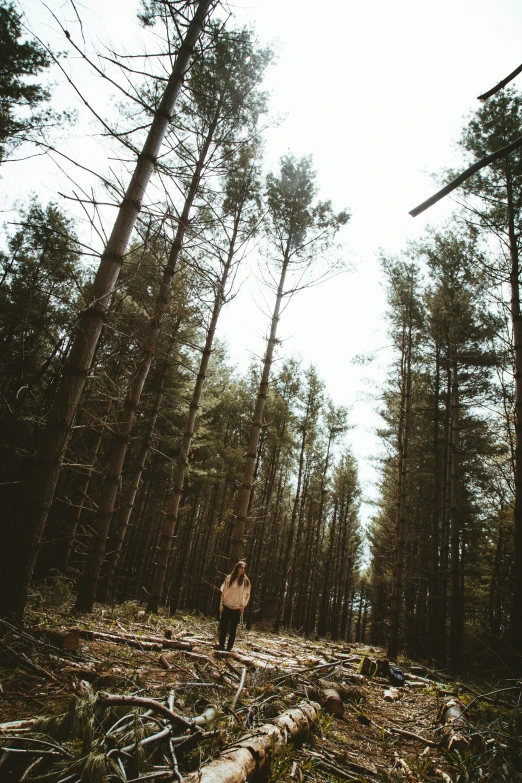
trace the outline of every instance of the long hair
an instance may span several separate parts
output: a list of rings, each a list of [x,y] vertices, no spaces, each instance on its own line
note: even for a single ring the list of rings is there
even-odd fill
[[[243,566],[246,568],[246,561],[238,561],[234,567],[233,571],[228,575],[228,583],[230,587],[237,579],[238,584],[241,585],[245,584],[247,586],[251,583],[245,573],[238,576],[240,567]]]

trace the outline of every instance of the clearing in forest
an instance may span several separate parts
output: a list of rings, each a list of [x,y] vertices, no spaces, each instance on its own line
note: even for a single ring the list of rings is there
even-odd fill
[[[520,746],[512,736],[519,688],[511,682],[498,694],[500,686],[485,688],[453,681],[443,672],[434,672],[404,660],[390,669],[380,648],[240,629],[235,649],[227,655],[215,652],[217,622],[202,617],[145,615],[136,605],[128,605],[87,617],[31,610],[23,630],[3,623],[0,644],[2,656],[0,714],[0,780],[5,781],[41,781],[46,783],[98,781],[158,781],[181,780],[205,783],[240,783],[244,780],[287,781],[352,781],[382,783],[389,781],[443,781],[447,783],[521,780],[516,768]]]

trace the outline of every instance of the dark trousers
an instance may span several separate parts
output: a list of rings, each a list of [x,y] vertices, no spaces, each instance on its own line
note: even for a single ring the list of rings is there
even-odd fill
[[[231,609],[225,605],[224,605],[219,624],[219,649],[224,651],[227,632],[229,633],[229,637],[228,641],[227,650],[232,650],[235,640],[237,626],[240,620],[240,609]]]

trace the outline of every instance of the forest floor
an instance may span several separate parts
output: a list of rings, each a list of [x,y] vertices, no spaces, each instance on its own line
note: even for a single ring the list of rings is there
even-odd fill
[[[31,608],[23,630],[4,625],[0,638],[0,781],[6,781],[129,781],[199,779],[219,783],[241,783],[247,773],[234,768],[234,752],[276,720],[294,709],[292,727],[298,723],[299,705],[317,703],[310,730],[298,739],[287,732],[287,744],[258,753],[249,746],[258,779],[291,783],[351,780],[361,783],[422,782],[464,783],[520,781],[521,746],[516,737],[519,690],[511,683],[499,694],[502,684],[481,685],[459,682],[404,660],[397,663],[407,679],[402,687],[393,687],[389,677],[378,676],[376,662],[385,658],[384,650],[363,645],[309,640],[297,635],[264,633],[240,627],[234,652],[228,656],[215,652],[217,622],[194,616],[149,616],[136,603],[80,616],[58,609]],[[156,705],[167,705],[174,715],[190,721],[199,716],[198,742],[186,738],[195,728],[174,731],[168,717],[155,715]],[[448,700],[465,706],[465,712],[456,725],[441,726],[441,715]],[[120,704],[99,709],[99,701],[109,693],[126,697]],[[210,760],[222,757],[224,765],[208,767]],[[164,736],[179,735],[169,747]],[[135,698],[150,700],[142,705]]]

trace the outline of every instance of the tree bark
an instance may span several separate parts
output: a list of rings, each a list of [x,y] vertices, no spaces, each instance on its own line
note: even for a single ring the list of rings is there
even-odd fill
[[[21,516],[15,523],[16,532],[4,558],[5,564],[0,574],[0,616],[21,615],[25,607],[29,583],[32,575],[42,534],[52,502],[61,467],[61,461],[65,451],[73,422],[101,332],[109,300],[117,281],[126,250],[174,108],[192,57],[193,51],[211,7],[212,0],[200,0],[177,55],[167,86],[155,115],[100,262],[91,290],[91,303],[80,315],[74,340],[60,379],[29,477],[30,496]]]
[[[450,499],[451,507],[450,538],[450,574],[451,594],[450,617],[450,662],[453,670],[460,671],[462,664],[462,648],[463,642],[461,576],[459,487],[459,458],[460,442],[459,431],[460,427],[459,420],[459,386],[457,360],[454,354],[452,361],[451,426],[451,488]]]
[[[243,783],[247,780],[252,780],[257,771],[267,766],[272,755],[280,751],[287,742],[295,743],[306,736],[317,719],[319,704],[300,701],[296,708],[284,712],[275,719],[272,724],[265,724],[234,743],[233,747],[225,751],[216,759],[200,767],[199,771],[191,773],[187,777],[187,783]]]
[[[292,508],[292,513],[290,526],[288,534],[282,577],[278,592],[274,624],[274,632],[278,634],[280,627],[281,619],[283,611],[285,595],[291,557],[292,547],[294,538],[297,515],[300,500],[300,496],[304,462],[304,454],[306,442],[309,411],[308,408],[303,425],[303,431],[301,445],[296,491]]]
[[[136,499],[142,476],[152,443],[157,420],[160,410],[166,381],[172,362],[167,358],[164,363],[152,411],[150,417],[149,426],[138,455],[137,463],[132,478],[130,488],[119,516],[117,529],[107,560],[107,570],[98,583],[97,599],[101,604],[105,602],[113,580]],[[179,325],[178,319],[176,330]]]
[[[226,287],[233,260],[241,216],[240,211],[235,219],[226,262],[219,282],[207,335],[185,425],[185,430],[177,462],[173,492],[169,502],[164,520],[154,572],[151,592],[148,604],[148,611],[157,612],[161,601],[168,564],[170,551],[186,474],[188,468],[189,454],[194,433],[197,414],[199,409],[216,330],[218,321],[225,298]]]
[[[244,542],[244,535],[250,498],[252,490],[255,463],[260,434],[262,426],[264,409],[268,391],[270,373],[274,350],[277,340],[277,332],[280,310],[284,293],[284,285],[289,262],[290,242],[288,241],[286,246],[271,324],[270,334],[264,359],[263,370],[256,403],[248,448],[238,506],[238,511],[232,537],[232,543],[230,561],[230,570],[232,570],[236,562],[242,558]]]
[[[100,446],[103,438],[103,431],[101,428],[95,439],[92,450],[92,462],[82,478],[76,490],[77,503],[67,539],[64,560],[64,569],[66,572],[70,565],[70,560],[76,538],[77,532],[91,480],[96,463]]]
[[[402,382],[401,407],[402,431],[399,436],[398,482],[394,558],[394,569],[391,602],[390,625],[390,633],[387,653],[389,658],[396,660],[398,652],[400,621],[400,613],[403,588],[402,577],[404,562],[404,548],[406,517],[406,485],[409,433],[411,408],[411,362],[412,340],[412,325],[410,316],[407,335],[405,340],[404,375]]]
[[[513,602],[511,622],[514,659],[513,664],[517,673],[522,673],[522,317],[520,309],[519,254],[515,226],[515,213],[514,209],[511,177],[508,162],[506,183],[508,211],[508,225],[511,266],[510,282],[511,292],[511,314],[515,360],[515,475],[514,546],[513,587]]]
[[[119,489],[123,465],[144,386],[150,370],[169,301],[174,276],[189,224],[190,214],[200,183],[203,170],[217,123],[217,113],[207,132],[191,181],[167,264],[164,270],[152,317],[149,322],[144,342],[143,355],[136,374],[129,387],[118,427],[118,431],[111,444],[109,455],[109,462],[101,493],[101,498],[98,513],[92,527],[93,538],[83,576],[79,579],[76,606],[80,611],[92,612],[99,578],[104,557],[109,529]]]
[[[438,626],[438,615],[439,603],[438,599],[440,587],[440,563],[439,558],[440,536],[440,493],[441,488],[439,431],[440,425],[440,344],[436,342],[435,367],[434,411],[433,420],[433,446],[434,456],[433,479],[433,500],[430,541],[429,568],[428,630],[429,646],[429,652],[439,661],[441,641]]]

